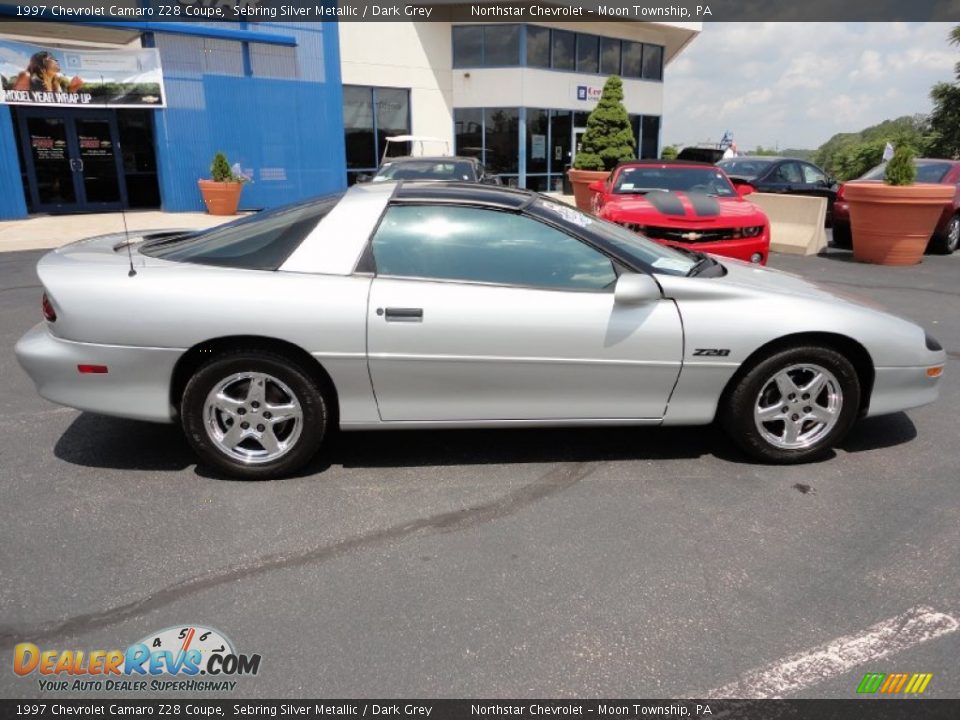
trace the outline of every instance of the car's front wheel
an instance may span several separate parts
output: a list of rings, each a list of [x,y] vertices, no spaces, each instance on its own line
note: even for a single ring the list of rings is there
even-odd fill
[[[260,350],[239,350],[218,356],[201,367],[186,384],[181,405],[182,424],[189,442],[204,461],[228,475],[242,479],[268,479],[287,475],[301,468],[317,453],[326,432],[328,412],[323,395],[306,370],[282,355]]]
[[[832,349],[811,346],[779,351],[754,365],[728,394],[721,409],[720,421],[733,440],[750,455],[763,461],[783,464],[806,462],[823,456],[846,435],[856,418],[860,403],[860,386],[856,370],[846,357]]]

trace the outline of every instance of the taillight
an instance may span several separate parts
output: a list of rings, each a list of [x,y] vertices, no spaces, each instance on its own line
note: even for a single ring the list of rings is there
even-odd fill
[[[836,200],[842,200],[844,197],[845,184],[841,184],[838,189],[837,192],[836,196]]]
[[[109,372],[107,366],[102,365],[80,364],[77,366],[79,374],[106,374]]]
[[[45,291],[42,296],[42,313],[45,319],[50,322],[54,322],[58,319],[56,313]]]

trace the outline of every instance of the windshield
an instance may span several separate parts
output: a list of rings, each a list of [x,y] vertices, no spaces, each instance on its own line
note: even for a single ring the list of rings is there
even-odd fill
[[[143,254],[165,260],[259,270],[276,270],[340,200],[344,194],[339,193],[258,213],[205,231],[161,239],[144,244],[140,249]]]
[[[921,183],[940,183],[950,169],[951,165],[945,162],[915,162],[917,173],[916,182]],[[865,180],[883,180],[885,175],[886,163],[882,163],[871,170],[859,179]]]
[[[633,264],[661,274],[683,276],[687,275],[697,263],[699,258],[679,252],[669,247],[656,243],[613,223],[593,217],[571,206],[546,199],[538,199],[537,206],[545,211],[542,216],[556,220],[565,225],[587,231],[601,241],[610,245]]]
[[[394,180],[457,180],[470,182],[475,180],[473,169],[471,163],[464,161],[404,161],[384,164],[373,179],[374,182],[378,182]]]
[[[762,174],[769,166],[773,162],[768,160],[746,159],[729,159],[717,163],[717,166],[721,168],[730,176],[746,178],[755,178]]]
[[[615,179],[613,190],[614,194],[642,194],[652,191],[673,191],[696,192],[722,197],[736,197],[737,193],[722,172],[713,167],[675,166],[640,166],[622,168]]]

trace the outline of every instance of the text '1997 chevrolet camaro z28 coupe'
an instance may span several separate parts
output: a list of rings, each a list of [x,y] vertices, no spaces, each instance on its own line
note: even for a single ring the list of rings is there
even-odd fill
[[[205,231],[102,236],[78,242],[46,254],[38,264],[45,320],[17,342],[16,355],[44,398],[82,410],[133,419],[182,424],[191,445],[207,464],[238,478],[266,478],[289,474],[309,462],[335,424],[344,430],[585,425],[703,425],[716,420],[747,453],[767,463],[803,462],[821,456],[842,439],[856,419],[923,405],[936,399],[946,356],[939,344],[914,323],[833,294],[797,276],[663,246],[536,193],[473,184],[383,183],[355,187],[344,194],[290,205]]]

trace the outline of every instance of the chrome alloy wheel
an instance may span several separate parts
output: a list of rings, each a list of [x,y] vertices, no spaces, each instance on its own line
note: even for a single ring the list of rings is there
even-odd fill
[[[208,436],[219,450],[233,459],[248,464],[261,464],[271,462],[283,456],[292,449],[301,435],[303,424],[303,413],[299,400],[286,384],[269,374],[257,372],[245,372],[231,375],[215,385],[207,396],[204,405],[204,425]]]
[[[960,217],[955,216],[951,220],[947,228],[946,247],[948,253],[952,253],[955,252],[960,244]]]
[[[796,450],[809,448],[824,438],[837,424],[843,406],[843,397],[840,383],[832,373],[821,366],[813,364],[796,364],[788,367],[777,373],[766,382],[758,395],[754,407],[754,420],[757,428],[764,440],[779,449]]]

